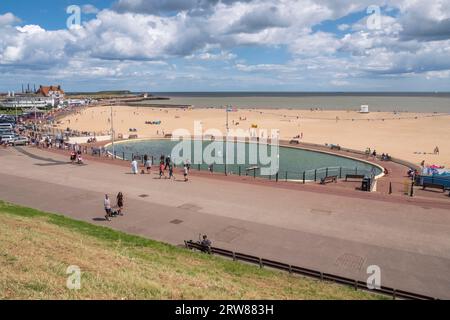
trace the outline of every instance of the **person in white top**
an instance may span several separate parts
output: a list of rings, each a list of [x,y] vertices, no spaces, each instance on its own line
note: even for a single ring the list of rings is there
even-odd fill
[[[110,200],[108,195],[105,195],[104,203],[104,207],[106,214],[105,218],[106,218],[107,221],[111,221],[112,212],[111,209],[111,205]]]
[[[138,169],[139,171],[138,164],[138,163],[136,159],[133,159],[132,164],[131,162],[132,169],[132,173],[134,174],[138,174]]]

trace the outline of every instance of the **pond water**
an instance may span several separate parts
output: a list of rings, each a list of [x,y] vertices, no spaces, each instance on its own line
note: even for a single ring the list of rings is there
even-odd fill
[[[276,148],[261,144],[252,143],[236,142],[227,147],[223,141],[188,141],[183,150],[179,141],[163,140],[141,140],[115,144],[115,150],[116,156],[130,161],[134,157],[138,156],[142,159],[145,154],[153,158],[154,166],[159,163],[161,155],[170,156],[175,163],[179,166],[188,159],[194,170],[210,170],[223,173],[272,177],[278,173],[280,179],[297,180],[316,180],[328,175],[335,175],[343,177],[347,174],[379,175],[382,171],[377,167],[360,161],[334,155],[295,148],[283,147]],[[112,152],[111,144],[106,150]],[[273,168],[279,170],[263,170]]]

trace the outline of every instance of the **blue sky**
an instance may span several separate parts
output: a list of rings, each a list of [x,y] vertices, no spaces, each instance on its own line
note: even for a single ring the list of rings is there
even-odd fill
[[[1,0],[0,8],[0,91],[17,90],[22,83],[61,84],[69,91],[124,89],[155,92],[168,91],[450,91],[450,0],[431,1],[381,0],[339,2],[328,0],[159,0],[23,1]],[[77,4],[81,11],[81,24],[68,28],[66,8]]]

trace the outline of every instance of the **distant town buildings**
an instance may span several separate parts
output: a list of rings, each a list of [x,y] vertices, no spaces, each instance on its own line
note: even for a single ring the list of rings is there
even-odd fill
[[[28,88],[25,92],[22,85],[22,93],[8,92],[8,95],[1,102],[0,100],[0,105],[6,108],[19,108],[23,109],[32,108],[41,108],[58,107],[64,103],[65,93],[62,89],[60,85],[52,86],[44,86],[40,85],[38,89],[34,92],[30,91],[28,84]]]
[[[61,88],[61,86],[43,86],[41,85],[37,91],[35,93],[36,95],[40,95],[48,98],[59,99],[64,99],[65,95],[65,93]]]

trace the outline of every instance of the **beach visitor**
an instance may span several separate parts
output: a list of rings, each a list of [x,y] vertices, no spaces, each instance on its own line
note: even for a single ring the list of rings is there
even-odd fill
[[[84,162],[81,154],[80,153],[77,157],[77,164],[80,165],[84,164]]]
[[[171,163],[171,159],[170,156],[167,156],[165,160],[165,170],[166,170],[170,167]]]
[[[203,250],[202,251],[206,253],[210,253],[211,251],[212,242],[208,239],[207,235],[205,235],[204,234],[203,239],[200,244],[203,248]]]
[[[184,174],[185,183],[186,182],[188,182],[188,175],[189,171],[187,166],[185,165],[183,170]]]
[[[373,159],[375,160],[377,156],[377,153],[375,149],[372,154]]]
[[[151,158],[149,158],[146,154],[144,157],[145,165],[147,172],[147,174],[150,174],[152,165],[152,161]]]
[[[437,145],[434,150],[434,154],[437,155],[439,155],[439,151],[440,153],[439,148]]]
[[[107,221],[111,221],[112,212],[111,209],[111,205],[110,200],[108,195],[106,193],[104,201],[104,208],[106,213],[105,217]]]
[[[138,167],[138,163],[136,159],[133,159],[132,164],[131,162],[132,169],[132,173],[134,174],[138,174],[139,169]]]
[[[191,168],[191,164],[190,159],[186,159],[185,165],[187,166],[188,170],[189,172]]]
[[[165,167],[163,162],[161,162],[159,168],[159,175],[161,180],[163,176],[165,176],[164,172],[165,168],[164,170]]]
[[[119,193],[117,196],[117,200],[118,214],[122,216],[123,216],[124,199],[123,194],[124,193],[120,192]]]
[[[173,178],[175,182],[176,179],[173,173],[173,166],[171,163],[169,166],[169,180],[171,180]]]
[[[76,154],[73,150],[70,155],[70,159],[73,165],[75,163],[76,159]]]

